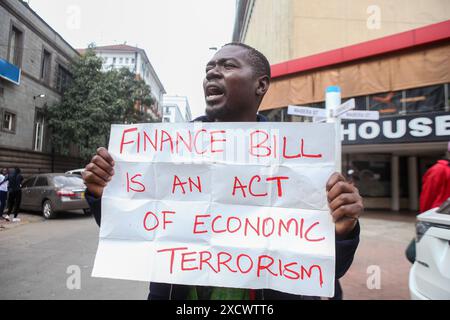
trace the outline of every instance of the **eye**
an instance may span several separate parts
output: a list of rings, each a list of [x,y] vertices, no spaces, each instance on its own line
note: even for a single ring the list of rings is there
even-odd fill
[[[226,69],[231,69],[236,67],[234,64],[230,63],[225,63],[224,66]]]

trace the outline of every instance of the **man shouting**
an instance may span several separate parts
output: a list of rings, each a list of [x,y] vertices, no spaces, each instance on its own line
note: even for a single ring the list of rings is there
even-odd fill
[[[257,122],[268,121],[262,116],[257,114],[261,101],[269,88],[271,76],[269,63],[264,55],[253,48],[240,43],[230,43],[221,48],[207,64],[206,69],[206,74],[203,85],[206,103],[206,115],[193,121],[212,122]],[[335,173],[329,178],[326,188],[331,214],[335,222],[336,242],[336,279],[342,277],[351,265],[359,240],[359,226],[358,219],[363,210],[362,200],[357,189],[346,181],[342,175]],[[266,289],[253,291],[241,289],[228,289],[224,288],[196,287],[156,283],[150,283],[149,300],[197,298],[202,299],[230,298],[235,299],[244,299],[250,297],[258,299],[310,299],[311,297],[298,296]],[[101,199],[104,189],[114,174],[114,162],[111,156],[105,148],[99,148],[97,153],[86,167],[83,177],[88,189],[87,198],[97,222],[101,224]]]

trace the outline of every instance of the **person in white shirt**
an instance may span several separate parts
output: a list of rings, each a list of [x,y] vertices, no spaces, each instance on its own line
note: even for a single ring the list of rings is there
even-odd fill
[[[4,210],[6,206],[7,199],[8,185],[8,169],[5,168],[1,170],[0,175],[0,214],[1,216],[2,214],[5,219],[9,220],[9,216],[5,215],[3,215]]]

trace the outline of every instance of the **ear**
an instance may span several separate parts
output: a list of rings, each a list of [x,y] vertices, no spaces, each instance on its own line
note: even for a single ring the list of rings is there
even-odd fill
[[[269,88],[270,84],[270,80],[268,76],[266,75],[264,76],[262,76],[257,79],[257,83],[256,94],[262,98],[267,92]]]

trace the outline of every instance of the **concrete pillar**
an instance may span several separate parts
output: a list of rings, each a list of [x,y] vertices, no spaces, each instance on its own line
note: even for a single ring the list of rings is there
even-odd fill
[[[400,177],[399,172],[399,156],[395,155],[392,155],[391,160],[391,210],[394,211],[399,211],[400,209],[400,185],[399,181]]]
[[[409,191],[409,209],[413,211],[417,211],[419,208],[419,206],[418,191],[419,193],[418,178],[417,157],[411,156],[412,157],[408,157],[408,175],[409,181],[408,185]]]

